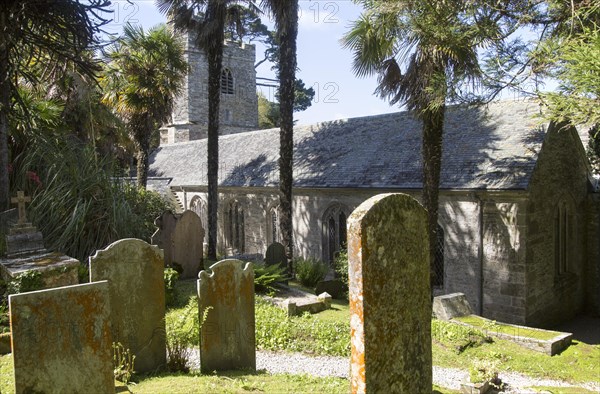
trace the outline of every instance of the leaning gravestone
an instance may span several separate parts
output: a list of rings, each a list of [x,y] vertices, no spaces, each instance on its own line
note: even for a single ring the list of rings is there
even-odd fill
[[[90,273],[90,281],[108,280],[111,307],[111,323],[113,340],[122,344],[124,348],[129,349],[135,357],[135,371],[140,372],[151,372],[166,366],[165,306],[164,266],[162,252],[159,248],[138,239],[123,239],[112,244],[105,249],[97,251],[90,259],[89,267]]]
[[[172,266],[172,236],[178,219],[177,216],[170,211],[167,211],[155,219],[154,223],[157,227],[157,229],[151,238],[151,244],[156,245],[164,251],[164,264],[169,267]]]
[[[383,194],[371,198],[360,205],[348,219],[349,251],[349,296],[351,315],[351,392],[356,393],[426,393],[432,391],[431,306],[431,296],[430,292],[427,217],[425,209],[412,197],[402,194]]]
[[[198,283],[199,311],[200,320],[206,311],[206,319],[200,330],[200,363],[201,371],[207,373],[212,371],[242,369],[256,370],[255,337],[254,275],[252,265],[253,264],[231,259],[218,262],[211,266],[209,271],[200,271]]]
[[[194,212],[187,209],[178,220],[172,235],[172,263],[177,263],[182,267],[183,271],[180,275],[181,279],[197,278],[198,273],[203,266],[203,251],[204,231],[200,217]]]
[[[268,266],[278,264],[281,266],[285,267],[287,259],[285,252],[285,247],[281,243],[275,242],[268,246],[265,256],[265,264]]]
[[[108,282],[99,282],[19,294],[9,296],[15,383],[15,393],[84,393],[92,389],[98,393],[114,393],[113,356],[110,326],[110,308]]]
[[[434,297],[433,302],[433,311],[436,317],[441,320],[449,320],[456,317],[468,316],[474,313],[466,297],[463,293],[453,293],[450,294]]]

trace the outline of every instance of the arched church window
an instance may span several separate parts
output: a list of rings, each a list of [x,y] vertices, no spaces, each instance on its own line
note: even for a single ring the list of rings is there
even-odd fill
[[[569,215],[567,203],[564,201],[560,201],[555,210],[554,223],[555,269],[556,275],[562,275],[568,271],[568,254],[569,232]]]
[[[280,242],[280,233],[279,210],[279,205],[270,208],[267,213],[267,233],[268,243],[271,244],[275,242]]]
[[[444,231],[442,227],[438,223],[437,228],[435,250],[434,258],[431,264],[431,281],[432,287],[442,288],[444,284]]]
[[[223,94],[227,94],[231,95],[234,94],[234,83],[232,73],[230,69],[226,68],[225,67],[222,71],[221,76],[221,93]]]
[[[208,233],[206,225],[207,223],[207,215],[206,202],[199,196],[194,196],[190,203],[190,209],[198,215],[201,221],[205,234],[206,239],[205,240],[207,243],[207,235]]]
[[[323,260],[331,265],[332,265],[340,250],[347,246],[347,231],[346,227],[347,217],[347,210],[339,204],[335,204],[326,210],[323,219],[323,233],[322,237],[323,247]]]
[[[244,211],[239,202],[235,201],[229,205],[227,218],[228,220],[227,226],[228,238],[228,242],[234,253],[240,254],[245,252],[245,239],[244,216]]]

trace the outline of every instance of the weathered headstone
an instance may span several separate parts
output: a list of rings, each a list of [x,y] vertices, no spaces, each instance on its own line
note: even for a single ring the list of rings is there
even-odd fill
[[[278,264],[285,267],[287,259],[285,252],[285,247],[281,243],[275,242],[268,246],[265,256],[265,264],[268,266]]]
[[[256,369],[255,338],[254,275],[252,264],[232,259],[218,262],[211,266],[209,271],[200,271],[198,283],[199,309],[200,319],[207,310],[206,319],[200,330],[200,366],[202,372],[211,372],[217,370]]]
[[[120,343],[135,355],[135,371],[140,372],[151,372],[166,366],[165,305],[164,266],[162,252],[159,248],[138,239],[123,239],[112,244],[105,249],[97,251],[90,259],[89,267],[90,273],[90,281],[108,280],[111,306],[111,323],[113,340]]]
[[[6,242],[6,256],[0,259],[0,277],[7,282],[14,280],[26,273],[36,272],[41,274],[42,288],[51,288],[78,284],[78,268],[80,264],[78,260],[57,252],[48,252],[44,247],[44,242],[42,234],[32,223],[27,222],[25,203],[31,201],[31,197],[26,197],[23,192],[19,191],[16,197],[11,198],[11,202],[18,205],[17,216],[14,224],[10,225],[8,233],[5,238]],[[8,225],[6,221],[11,215],[2,220]]]
[[[426,393],[432,391],[431,308],[428,245],[427,218],[425,209],[412,197],[402,194],[383,194],[371,198],[360,205],[348,219],[349,251],[349,296],[351,315],[351,392],[356,393]]]
[[[433,302],[433,311],[436,317],[441,320],[449,320],[455,317],[469,316],[474,313],[468,301],[463,293],[453,293],[450,294],[434,297]]]
[[[203,268],[203,251],[204,231],[200,217],[194,211],[186,210],[178,220],[172,235],[172,263],[177,263],[184,269],[180,276],[183,279],[196,278],[201,268]]]
[[[172,237],[178,218],[177,216],[170,211],[167,211],[155,219],[154,223],[157,227],[157,229],[151,238],[151,244],[156,245],[164,251],[164,262],[165,266],[172,266]]]
[[[9,296],[14,367],[15,385],[15,393],[82,393],[92,391],[99,393],[114,393],[113,354],[110,327],[110,306],[107,281],[19,294]]]
[[[346,286],[339,280],[327,280],[318,282],[315,288],[315,294],[320,294],[324,292],[328,293],[335,299],[341,299],[345,297],[347,290]]]

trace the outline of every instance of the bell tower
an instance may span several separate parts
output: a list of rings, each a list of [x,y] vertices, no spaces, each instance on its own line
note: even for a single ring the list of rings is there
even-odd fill
[[[254,67],[255,57],[255,46],[250,44],[226,42],[224,47],[223,60],[223,70],[221,76],[220,135],[238,133],[258,129],[258,103],[256,91],[256,72]],[[184,86],[180,95],[176,97],[172,117],[172,122],[161,129],[161,145],[207,138],[208,116],[208,65],[205,54],[195,44],[190,34],[184,34],[185,46],[185,56],[189,66],[189,71],[184,81]]]

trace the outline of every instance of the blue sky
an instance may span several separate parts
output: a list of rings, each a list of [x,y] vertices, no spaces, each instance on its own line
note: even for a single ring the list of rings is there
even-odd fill
[[[336,119],[372,115],[400,110],[397,106],[391,107],[385,102],[373,95],[376,85],[376,78],[356,78],[353,74],[351,65],[352,59],[351,52],[342,48],[339,41],[342,36],[348,29],[350,22],[358,18],[361,8],[349,0],[325,1],[315,1],[301,0],[298,41],[298,77],[304,80],[305,84],[314,88],[316,92],[315,100],[309,110],[294,114],[299,124],[307,124]],[[159,13],[153,0],[134,0],[132,5],[123,0],[113,0],[111,7],[113,15],[104,15],[115,20],[105,29],[111,33],[120,34],[124,23],[141,24],[146,28],[165,22],[165,17]],[[270,64],[263,64],[257,70],[257,77],[275,78]],[[262,92],[268,97],[273,97],[274,91],[266,89]],[[257,46],[257,58],[263,52]],[[263,20],[268,25],[269,16],[264,16]]]

